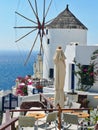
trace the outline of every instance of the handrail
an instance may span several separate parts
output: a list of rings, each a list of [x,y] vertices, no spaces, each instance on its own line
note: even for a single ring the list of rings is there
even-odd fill
[[[53,108],[54,107],[55,109],[55,107],[52,102],[48,99],[47,98],[44,94],[40,93],[40,101],[42,101],[42,98],[48,102],[52,107]],[[93,110],[90,108],[73,108],[73,110],[80,110],[84,111],[82,110],[87,110],[88,112],[88,114],[90,114],[90,110]],[[71,108],[69,109],[60,109],[63,110],[72,110]]]
[[[90,110],[93,110],[90,108],[86,108],[72,109],[61,109],[59,105],[56,107],[54,106],[52,102],[48,99],[47,100],[47,96],[46,98],[41,92],[40,95],[40,100],[41,102],[43,98],[44,99],[47,105],[49,103],[51,108],[49,109],[22,109],[18,110],[20,109],[16,110],[11,110],[8,112],[13,112],[11,113],[16,112],[20,112],[35,111],[50,111],[48,112],[53,111],[58,111],[58,129],[61,130],[61,117],[60,117],[63,110],[72,110],[79,111],[77,110],[81,111],[86,110],[88,111],[88,114],[90,114]],[[15,123],[18,119],[18,117],[16,118],[12,118],[7,122],[3,124],[0,126],[0,130],[5,130],[5,128],[9,128],[7,127],[11,126],[11,129],[9,130],[15,130]]]
[[[32,111],[50,111],[51,109],[52,108],[48,109],[21,109],[13,110],[15,109],[11,110],[9,111],[11,112],[21,112],[25,111],[23,112]],[[89,111],[93,109],[89,108],[76,108],[78,109],[74,108],[70,109],[72,108],[68,109],[64,108],[66,109],[62,108],[61,111],[62,112],[64,110],[70,110],[81,111],[85,110]],[[58,108],[54,108],[51,110],[55,111],[58,111]],[[89,113],[88,112],[88,114],[89,114]]]
[[[18,117],[15,117],[9,120],[9,121],[5,123],[0,126],[0,130],[5,130],[5,128],[9,128],[7,127],[11,126],[11,130],[15,130],[15,123],[18,119]]]
[[[40,101],[42,101],[42,97],[45,101],[46,106],[49,102],[51,108],[55,108],[55,106],[53,104],[44,94],[40,93]]]
[[[21,112],[26,111],[24,112],[29,111],[52,111],[50,110],[54,111],[58,111],[59,112],[59,117],[60,115],[63,110],[80,110],[78,111],[82,110],[80,111],[87,110],[89,113],[91,109],[92,110],[91,108],[87,108],[73,109],[62,109],[58,107],[59,108],[53,109],[32,109],[34,110],[30,109],[26,109],[16,110],[11,110],[8,112]],[[5,130],[5,128],[9,128],[7,127],[11,126],[11,130],[15,130],[15,123],[18,119],[18,117],[13,117],[15,118],[12,118],[7,122],[3,124],[0,126],[0,130]],[[60,123],[61,121],[60,116],[58,120],[59,121],[58,128],[59,126],[59,130],[61,130],[61,124]]]

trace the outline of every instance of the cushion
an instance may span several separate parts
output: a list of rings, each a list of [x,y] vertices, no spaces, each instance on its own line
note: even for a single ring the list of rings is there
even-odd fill
[[[79,103],[73,102],[72,100],[71,108],[80,108],[81,104]]]
[[[72,102],[70,100],[69,104],[69,108],[72,108]]]
[[[42,110],[42,108],[40,107],[32,107],[29,109],[33,110],[31,109],[38,109],[36,110],[40,109]],[[43,111],[32,111],[32,112],[42,113],[46,113]],[[30,111],[30,112],[31,112],[31,111]]]
[[[31,107],[30,110],[34,109],[35,111],[28,111],[26,114],[27,115],[29,113],[46,113],[43,111],[36,111],[37,110],[43,109],[40,107]]]
[[[35,109],[43,109],[40,107],[31,107],[30,110]]]
[[[65,106],[68,106],[69,104],[69,98],[67,96],[66,99],[64,103]]]

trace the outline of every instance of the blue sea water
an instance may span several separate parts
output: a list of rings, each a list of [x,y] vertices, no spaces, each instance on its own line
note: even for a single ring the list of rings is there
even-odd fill
[[[1,51],[0,54],[0,89],[6,90],[10,90],[12,87],[13,86],[15,85],[15,80],[18,76],[22,76],[23,77],[27,75],[33,75],[33,64],[36,59],[37,53],[38,52],[33,52],[33,54],[31,55],[29,60],[26,65],[24,65],[25,61],[26,57],[27,59],[28,52],[23,52],[25,53],[21,54],[17,51]]]

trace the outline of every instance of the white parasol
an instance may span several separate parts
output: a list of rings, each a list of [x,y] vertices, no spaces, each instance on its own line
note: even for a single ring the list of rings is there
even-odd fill
[[[66,71],[65,72],[66,68],[65,60],[66,58],[63,51],[61,47],[58,47],[56,50],[55,54],[53,58],[54,62],[54,80],[55,94],[55,104],[56,106],[59,102],[60,107],[64,107],[64,89],[65,77]]]

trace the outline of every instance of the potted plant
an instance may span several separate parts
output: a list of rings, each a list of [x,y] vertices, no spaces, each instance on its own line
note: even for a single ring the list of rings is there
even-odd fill
[[[21,85],[20,83],[16,89],[16,95],[19,95],[24,96],[28,95],[27,88],[27,86],[25,84],[21,83]]]
[[[91,110],[90,113],[90,118],[88,118],[84,119],[88,122],[90,122],[90,124],[87,128],[87,130],[98,130],[98,110]]]
[[[39,84],[36,86],[36,89],[38,90],[38,94],[39,92],[43,93],[43,86]]]
[[[22,77],[19,77],[17,78],[19,83],[18,84],[16,88],[16,95],[19,95],[24,96],[28,95],[27,84],[28,86],[28,80],[26,78]]]

